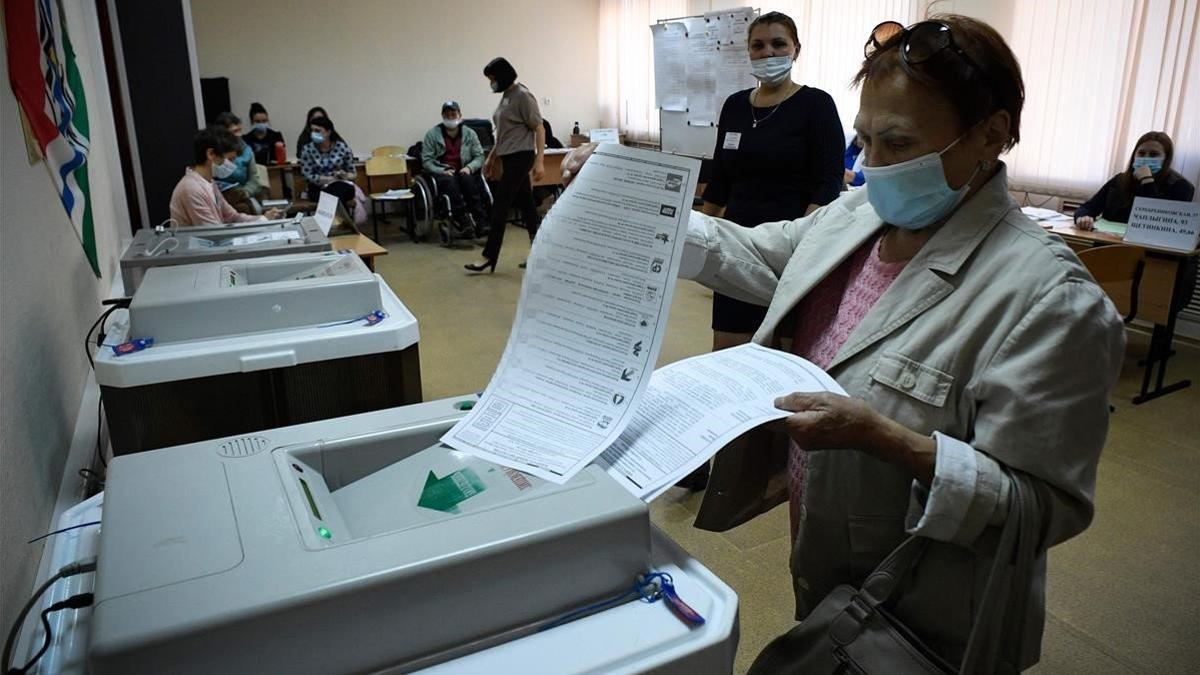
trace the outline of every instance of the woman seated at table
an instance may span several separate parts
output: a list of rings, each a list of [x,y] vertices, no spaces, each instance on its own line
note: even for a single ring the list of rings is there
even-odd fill
[[[229,176],[233,172],[239,148],[239,139],[222,126],[216,125],[197,131],[193,139],[193,161],[174,189],[170,201],[169,208],[171,219],[179,226],[240,223],[264,220],[263,216],[250,215],[237,212],[226,200],[215,181]],[[277,209],[269,209],[265,214],[266,219],[282,218],[283,212]]]
[[[1194,186],[1185,178],[1171,168],[1173,153],[1173,144],[1167,133],[1152,131],[1140,136],[1126,170],[1107,181],[1096,194],[1074,212],[1075,225],[1080,229],[1092,231],[1097,216],[1113,222],[1128,223],[1135,197],[1143,197],[1182,201],[1192,201],[1195,191]]]
[[[228,202],[240,213],[257,214],[260,209],[255,202],[264,188],[258,179],[253,151],[241,138],[242,127],[239,118],[231,112],[223,112],[216,117],[215,124],[226,128],[235,138],[237,146],[237,154],[232,164],[232,172],[226,176],[216,178],[216,183]]]
[[[327,192],[335,195],[347,208],[351,208],[356,193],[353,181],[356,175],[355,160],[352,150],[336,131],[333,122],[327,117],[314,117],[310,125],[310,143],[304,147],[300,157],[301,170],[309,185],[305,197],[313,202],[319,201],[320,193]]]
[[[252,125],[251,131],[242,136],[242,140],[249,146],[257,163],[266,166],[277,164],[276,151],[277,146],[283,147],[283,153],[286,158],[286,144],[281,132],[270,127],[269,116],[267,111],[261,103],[253,102],[249,110],[249,118]],[[291,200],[293,194],[287,180],[282,182],[282,192],[284,199]]]
[[[310,126],[313,120],[318,117],[329,118],[327,111],[322,106],[313,106],[308,112],[305,117],[305,125],[297,140],[296,149],[296,157],[299,158],[303,151],[304,147],[311,143],[310,130]]]
[[[277,144],[285,144],[284,138],[280,132],[270,127],[268,112],[261,103],[255,102],[250,105],[249,118],[252,126],[250,131],[242,136],[242,140],[250,147],[257,163],[266,166],[276,163],[275,150]]]

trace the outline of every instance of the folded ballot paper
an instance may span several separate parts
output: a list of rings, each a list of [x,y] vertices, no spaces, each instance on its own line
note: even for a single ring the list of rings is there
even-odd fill
[[[633,420],[621,435],[596,461],[619,483],[642,500],[650,502],[715,455],[717,451],[750,429],[791,414],[772,405],[776,398],[797,392],[812,393],[827,392],[845,395],[844,391],[828,374],[810,362],[792,354],[752,344],[747,344],[675,362],[655,371]]]
[[[597,459],[612,476],[639,498],[650,501],[746,430],[789,414],[773,407],[775,397],[798,391],[844,393],[826,373],[799,357],[752,344],[696,357],[653,370],[664,336],[699,169],[697,160],[606,143],[601,145],[544,220],[531,255],[510,338],[500,362],[478,405],[440,439],[460,451],[560,485]]]

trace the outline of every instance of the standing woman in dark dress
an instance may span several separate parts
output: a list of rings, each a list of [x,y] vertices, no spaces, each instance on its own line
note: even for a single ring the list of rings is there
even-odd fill
[[[824,91],[793,82],[790,73],[800,49],[795,22],[785,14],[772,11],[757,18],[749,27],[748,47],[753,75],[760,81],[759,87],[734,93],[724,103],[719,120],[712,178],[703,194],[703,212],[749,227],[767,222],[797,219],[818,207],[832,202],[839,194],[843,180],[843,130],[833,99]],[[714,293],[712,320],[715,350],[748,342],[765,316],[766,308]]]

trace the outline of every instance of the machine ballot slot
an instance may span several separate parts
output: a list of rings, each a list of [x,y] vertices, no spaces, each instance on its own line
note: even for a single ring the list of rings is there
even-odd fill
[[[313,260],[281,260],[255,264],[233,263],[223,266],[220,275],[222,287],[244,286],[292,281],[297,281],[359,274],[364,270],[353,255],[329,254],[327,259],[313,265]]]
[[[471,515],[517,502],[572,490],[595,482],[591,476],[582,475],[564,485],[558,485],[449,449],[436,439],[453,424],[453,419],[421,426],[279,448],[274,451],[275,464],[279,471],[305,547],[313,551],[389,533],[430,526],[445,520]]]
[[[188,239],[188,246],[192,249],[205,249],[217,247],[232,247],[253,246],[268,243],[287,242],[304,238],[303,232],[294,230],[288,231],[258,232],[232,236],[223,236],[205,237],[195,236]]]

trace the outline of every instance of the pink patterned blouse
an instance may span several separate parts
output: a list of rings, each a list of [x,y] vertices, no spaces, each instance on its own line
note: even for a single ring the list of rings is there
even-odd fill
[[[905,267],[905,262],[890,263],[882,261],[878,255],[882,236],[877,236],[864,244],[808,293],[798,304],[793,313],[797,318],[792,352],[825,369],[831,363],[854,329]],[[807,453],[792,442],[789,458],[789,497],[791,532],[794,540],[798,529]]]

